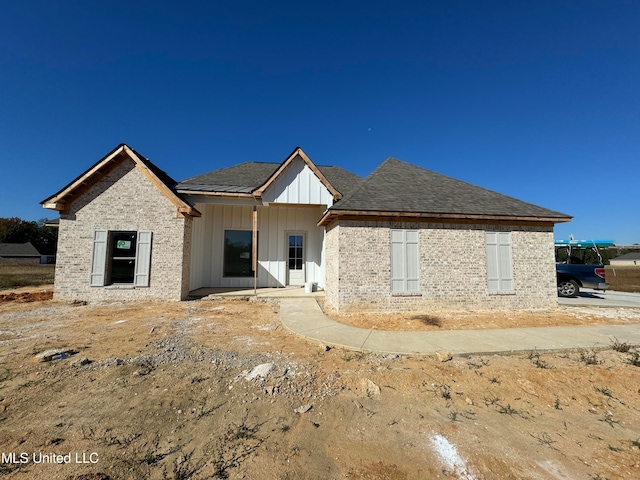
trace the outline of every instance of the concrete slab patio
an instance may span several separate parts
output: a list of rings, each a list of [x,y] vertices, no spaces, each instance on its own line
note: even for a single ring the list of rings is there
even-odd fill
[[[339,323],[325,316],[315,299],[310,297],[281,298],[280,305],[280,315],[282,323],[291,331],[304,337],[327,345],[344,347],[355,350],[410,355],[431,355],[441,352],[447,352],[453,355],[511,353],[535,350],[541,351],[564,350],[583,348],[605,348],[611,346],[614,340],[632,345],[640,345],[640,320],[637,324],[584,326],[527,328],[406,332],[384,331],[359,328]]]

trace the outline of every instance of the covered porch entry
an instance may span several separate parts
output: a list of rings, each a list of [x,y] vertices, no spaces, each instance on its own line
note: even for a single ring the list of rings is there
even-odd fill
[[[201,288],[190,292],[190,298],[244,298],[248,297],[269,298],[294,298],[303,297],[322,298],[326,295],[324,291],[307,292],[303,287],[294,287],[290,286],[281,288],[259,288],[254,291],[254,289],[232,288]]]
[[[319,289],[325,288],[325,227],[318,227],[317,223],[326,209],[326,205],[286,205],[273,203],[266,205],[242,205],[200,204],[196,206],[203,215],[193,222],[190,277],[190,291],[196,291],[203,288],[250,289],[253,296],[254,281],[253,256],[257,254],[256,288],[302,287],[306,283],[316,283]]]

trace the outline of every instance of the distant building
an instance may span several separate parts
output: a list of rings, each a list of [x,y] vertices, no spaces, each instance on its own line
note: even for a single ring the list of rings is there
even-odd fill
[[[0,243],[0,263],[7,264],[42,264],[53,263],[54,256],[50,255],[42,255],[30,241],[25,243]]]
[[[640,252],[633,252],[622,255],[610,260],[610,265],[615,267],[628,266],[636,266],[640,267]]]

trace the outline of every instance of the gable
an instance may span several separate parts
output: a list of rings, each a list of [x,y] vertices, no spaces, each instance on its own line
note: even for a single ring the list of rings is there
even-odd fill
[[[261,197],[264,203],[305,204],[319,204],[329,206],[333,204],[333,195],[305,162],[298,156],[291,161],[278,175],[263,192]]]
[[[216,170],[180,181],[175,186],[176,192],[189,195],[226,198],[231,197],[249,199],[270,203],[322,204],[328,206],[352,190],[361,182],[362,178],[340,167],[332,166],[316,166],[299,146],[281,163],[247,162]]]
[[[134,167],[164,195],[177,209],[177,213],[184,216],[200,216],[200,213],[181,197],[173,188],[175,181],[151,162],[140,155],[125,144],[121,144],[57,193],[41,202],[41,207],[67,213],[72,202],[91,190],[107,175],[125,162],[133,162]]]

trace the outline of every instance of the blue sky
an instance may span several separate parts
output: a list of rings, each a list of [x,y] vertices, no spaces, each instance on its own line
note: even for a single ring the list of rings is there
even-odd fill
[[[364,177],[390,156],[573,216],[573,222],[556,226],[556,238],[614,238],[619,244],[640,243],[640,161],[640,2],[626,1],[343,1],[301,2],[263,1],[99,2],[44,1],[2,2],[0,34],[0,217],[54,218],[57,214],[38,205],[122,142],[127,143],[178,180],[244,161],[281,161],[299,144],[317,165],[340,165]]]

